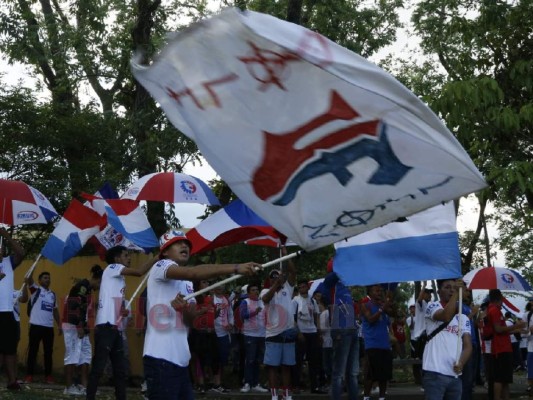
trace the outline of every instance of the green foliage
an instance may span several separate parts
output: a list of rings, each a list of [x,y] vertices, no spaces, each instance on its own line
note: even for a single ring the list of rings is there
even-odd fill
[[[401,25],[398,18],[398,12],[403,6],[403,0],[382,0],[375,2],[356,0],[303,0],[301,8],[301,25],[318,32],[335,42],[365,57],[369,57],[382,47],[393,43],[396,37],[396,31]],[[262,0],[250,0],[247,5],[248,9],[273,15],[281,19],[286,19],[288,6],[291,0],[276,1]]]
[[[501,235],[497,243],[504,251],[509,265],[518,266],[531,263],[533,253],[531,249],[533,188],[532,173],[533,135],[531,122],[533,117],[532,66],[533,42],[531,38],[531,27],[533,23],[533,4],[529,1],[488,1],[426,0],[418,3],[412,17],[416,35],[421,38],[421,47],[428,61],[420,66],[416,59],[404,62],[398,70],[404,82],[423,98],[443,119],[470,155],[489,183],[488,198],[499,211],[494,215]],[[392,69],[393,63],[388,59],[388,67]]]

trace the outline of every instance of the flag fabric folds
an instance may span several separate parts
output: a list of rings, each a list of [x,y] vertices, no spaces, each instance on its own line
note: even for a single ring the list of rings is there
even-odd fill
[[[95,235],[91,241],[98,253],[102,257],[106,250],[112,247],[120,245],[132,250],[141,250],[147,252],[151,249],[159,245],[157,238],[154,233],[145,214],[139,206],[138,202],[126,199],[119,199],[117,194],[111,186],[106,183],[94,196],[83,192],[82,196],[88,200],[87,206],[93,209],[101,215],[106,216],[107,220],[108,226]],[[102,198],[97,195],[104,196],[110,196]]]
[[[335,244],[336,252],[334,259],[333,269],[346,285],[367,285],[377,283],[416,281],[433,279],[456,278],[461,276],[461,265],[453,202],[449,202],[444,205],[439,205],[411,216],[404,222],[393,222],[386,225],[361,234]]]
[[[105,210],[107,215],[108,223],[130,241],[134,244],[144,249],[154,248],[159,246],[158,240],[145,214],[135,201],[118,199],[110,199],[106,200],[95,200],[94,203],[105,202]]]
[[[67,261],[78,253],[89,239],[103,228],[106,224],[106,219],[77,200],[73,199],[42,250],[41,254],[55,263],[55,264],[62,265]]]
[[[249,239],[266,236],[274,239],[279,237],[273,228],[244,204],[241,200],[237,199],[222,209],[211,215],[194,228],[187,232],[187,238],[192,242],[192,254],[198,253],[233,244],[242,242]]]
[[[132,69],[136,78],[161,105],[170,121],[182,132],[195,141],[203,156],[240,199],[277,230],[306,250],[312,250],[377,227],[451,199],[482,189],[486,183],[460,144],[437,116],[416,96],[389,74],[372,63],[316,33],[299,26],[262,14],[229,9],[210,19],[202,21],[172,38],[155,63],[148,67],[132,62]]]

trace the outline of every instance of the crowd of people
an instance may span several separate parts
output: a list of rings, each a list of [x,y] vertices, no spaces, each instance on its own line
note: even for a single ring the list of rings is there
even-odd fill
[[[0,274],[0,353],[7,377],[7,389],[21,390],[17,375],[17,347],[20,337],[20,303],[28,303],[29,341],[25,382],[33,382],[37,352],[43,343],[45,383],[53,383],[52,354],[55,323],[65,342],[64,370],[65,394],[85,396],[88,400],[95,399],[105,370],[111,369],[117,399],[126,399],[127,374],[127,339],[124,334],[130,311],[125,298],[125,276],[142,276],[149,273],[144,294],[145,336],[143,351],[145,396],[149,399],[193,400],[195,393],[216,392],[222,395],[229,392],[224,380],[225,368],[231,368],[237,376],[239,392],[270,393],[272,400],[288,400],[304,390],[339,400],[345,390],[351,400],[360,398],[360,381],[364,400],[376,393],[380,400],[386,399],[388,383],[392,380],[393,358],[412,358],[413,375],[428,399],[470,399],[475,386],[485,379],[490,400],[508,399],[514,371],[528,367],[528,382],[533,385],[533,344],[528,339],[532,329],[532,297],[522,318],[502,313],[503,296],[499,290],[492,290],[480,306],[473,304],[471,294],[461,280],[447,279],[437,281],[438,300],[433,289],[423,286],[418,297],[405,313],[394,301],[394,295],[380,284],[368,285],[365,297],[357,301],[333,270],[333,260],[328,263],[323,281],[311,293],[309,281],[298,280],[295,262],[287,260],[280,269],[271,270],[263,283],[256,277],[261,267],[253,262],[238,264],[211,264],[187,267],[192,244],[181,231],[170,231],[161,237],[159,252],[140,266],[132,268],[129,250],[119,245],[108,250],[104,269],[95,264],[88,278],[79,280],[69,291],[60,317],[56,295],[50,288],[50,273],[42,272],[35,283],[32,274],[27,275],[22,290],[15,290],[13,271],[24,259],[24,250],[4,229],[0,229],[2,240]],[[223,285],[194,297],[190,295],[209,286],[214,280],[233,274],[246,275],[246,283],[239,292],[226,293]],[[90,329],[88,318],[92,308],[96,311],[94,329]],[[464,293],[462,311],[458,311],[459,292]],[[526,343],[527,351],[521,351],[521,341]],[[261,366],[267,375],[262,379]]]

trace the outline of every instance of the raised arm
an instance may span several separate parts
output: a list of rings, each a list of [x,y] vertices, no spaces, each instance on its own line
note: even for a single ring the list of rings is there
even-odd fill
[[[159,255],[157,254],[155,255],[154,255],[141,265],[140,267],[136,268],[126,267],[122,269],[121,274],[122,275],[131,276],[135,276],[139,277],[142,276],[147,273],[154,264],[158,261],[159,261]]]
[[[0,234],[3,238],[10,246],[13,253],[13,267],[18,266],[22,261],[25,255],[25,251],[18,241],[14,240],[5,228],[0,228]]]

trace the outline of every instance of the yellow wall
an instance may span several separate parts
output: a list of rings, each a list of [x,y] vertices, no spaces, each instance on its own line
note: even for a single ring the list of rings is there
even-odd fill
[[[71,287],[77,280],[90,277],[90,268],[95,264],[99,264],[103,269],[107,264],[95,255],[94,257],[75,257],[62,266],[58,266],[50,261],[42,259],[38,262],[33,275],[35,282],[41,272],[46,271],[51,274],[51,289],[55,292],[58,299],[58,306],[61,317],[63,308],[63,302]],[[139,334],[136,325],[141,325],[141,320],[136,312],[136,302],[133,300],[132,311],[132,317],[129,322],[126,332],[130,350],[131,375],[136,376],[142,376],[142,355],[144,336]],[[26,365],[28,345],[28,318],[26,309],[27,305],[21,304],[21,338],[18,348],[18,364]],[[64,344],[63,336],[57,336],[57,327],[55,327],[55,336],[53,352],[53,364],[54,374],[62,375],[63,370]],[[19,289],[22,285],[24,276],[34,262],[33,260],[25,260],[15,271],[15,288]],[[134,277],[126,276],[126,300],[129,300],[141,282],[143,277]],[[132,267],[137,267],[149,257],[143,254],[132,254]],[[42,367],[43,363],[42,345],[41,344],[37,358],[37,364]],[[91,332],[91,341],[93,344],[93,332]],[[98,292],[94,298],[97,302]]]

